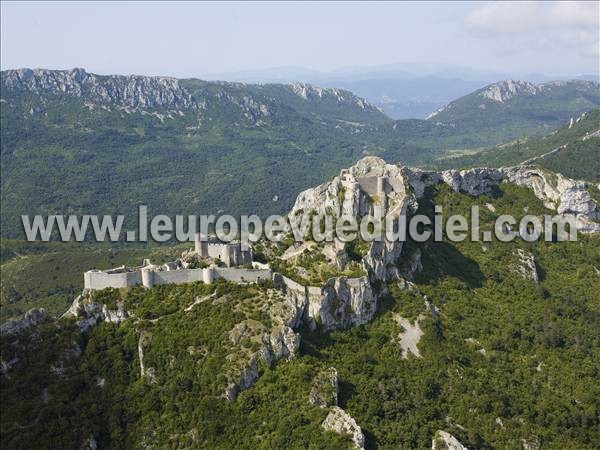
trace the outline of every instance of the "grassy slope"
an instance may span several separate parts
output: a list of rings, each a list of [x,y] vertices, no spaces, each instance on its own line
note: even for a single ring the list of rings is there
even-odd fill
[[[448,243],[407,244],[407,251],[418,245],[423,252],[424,271],[415,279],[417,287],[441,312],[432,317],[418,292],[400,291],[392,285],[376,319],[367,325],[325,334],[304,332],[300,356],[296,360],[261,369],[260,380],[231,403],[213,396],[223,371],[223,352],[227,352],[226,332],[241,318],[233,305],[247,297],[243,288],[223,284],[218,294],[224,300],[204,303],[188,314],[182,308],[213,288],[197,285],[160,287],[147,291],[136,289],[124,294],[127,307],[143,318],[165,317],[151,326],[154,338],[147,352],[148,364],[156,369],[160,382],[151,386],[139,380],[136,348],[139,331],[151,325],[129,320],[117,326],[106,323],[95,328],[87,339],[71,333],[65,324],[57,334],[53,325],[48,325],[49,340],[24,337],[29,352],[19,352],[4,339],[1,357],[9,361],[16,350],[20,356],[11,379],[3,379],[2,402],[10,413],[2,415],[2,434],[5,445],[33,443],[61,448],[77,445],[93,433],[104,448],[141,446],[142,441],[162,447],[251,448],[347,448],[347,442],[323,433],[319,426],[326,412],[307,404],[312,379],[319,370],[333,365],[340,374],[340,405],[354,417],[367,435],[367,448],[429,448],[436,429],[451,431],[468,448],[520,448],[522,439],[551,449],[600,447],[600,391],[595,381],[600,377],[600,277],[600,239],[596,236],[580,236],[580,242],[566,243]],[[498,198],[480,197],[474,202],[495,204],[498,214],[482,208],[482,230],[499,214],[543,213],[546,209],[525,189],[504,185]],[[396,313],[411,319],[423,314],[420,324],[425,333],[418,347],[423,357],[402,359],[396,337],[399,330],[392,316]],[[421,203],[421,212],[430,214],[433,204],[443,204],[445,215],[468,212],[474,199],[442,186]],[[541,283],[525,280],[514,271],[516,248],[523,248],[535,256]],[[48,374],[48,366],[75,339],[84,349],[82,358],[67,361],[67,377]],[[44,388],[51,399],[46,405],[42,401]],[[211,352],[193,352],[188,349],[210,348]],[[98,376],[106,381],[102,389],[96,383]],[[479,344],[467,343],[468,338],[478,339]]]
[[[130,265],[140,265],[144,258],[149,258],[154,262],[158,263],[174,259],[180,254],[185,245],[173,247],[159,247],[147,249],[135,248],[113,248],[106,246],[95,246],[59,243],[33,243],[2,240],[1,244],[2,254],[0,293],[0,323],[20,316],[29,309],[36,307],[43,307],[53,316],[61,315],[83,288],[83,272],[95,268],[110,268],[125,264]]]
[[[440,168],[461,168],[486,166],[493,167],[505,166],[518,164],[531,158],[539,156],[561,147],[566,147],[555,155],[536,161],[536,163],[568,176],[596,181],[600,181],[600,174],[598,170],[598,151],[600,147],[598,138],[592,138],[582,141],[583,137],[600,129],[600,109],[595,109],[588,113],[571,127],[566,125],[554,132],[542,137],[534,137],[506,144],[465,155],[445,157],[432,161],[431,165]]]
[[[541,159],[538,164],[551,170],[573,178],[600,182],[600,137],[595,137],[582,141],[578,141],[568,144],[564,149],[557,153]]]

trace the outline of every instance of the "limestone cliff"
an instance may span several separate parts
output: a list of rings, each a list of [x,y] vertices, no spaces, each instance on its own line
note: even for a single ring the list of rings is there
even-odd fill
[[[10,70],[2,73],[2,88],[9,91],[14,90],[28,91],[40,95],[56,94],[74,97],[83,97],[97,103],[133,108],[161,108],[184,109],[195,107],[196,103],[188,91],[181,87],[177,79],[166,77],[126,76],[101,76],[89,73],[79,67],[68,71],[58,71],[42,69],[30,69]]]
[[[511,183],[528,188],[549,208],[561,215],[575,218],[577,229],[582,232],[600,232],[600,213],[596,201],[590,196],[588,183],[575,180],[531,166],[520,166],[501,168],[478,168],[466,170],[428,171],[389,164],[377,157],[365,157],[330,181],[300,193],[288,217],[298,223],[303,214],[313,215],[350,216],[358,220],[367,216],[379,217],[394,221],[401,215],[409,215],[417,208],[419,200],[424,197],[427,188],[443,182],[455,191],[474,196],[495,193],[500,183]],[[403,255],[403,242],[383,240],[371,242],[360,262],[366,274],[359,278],[335,277],[327,280],[320,286],[299,286],[284,277],[279,280],[289,299],[299,305],[303,312],[303,319],[313,326],[315,321],[325,330],[344,328],[370,321],[377,310],[379,292],[372,285],[403,279],[410,279],[421,267],[419,254]],[[310,247],[311,251],[321,251],[334,266],[343,269],[348,260],[347,244],[336,240],[331,244]],[[300,254],[309,247],[292,249],[289,254]],[[532,274],[529,278],[536,281]]]
[[[432,440],[432,450],[467,450],[456,438],[449,433],[441,430],[438,430]]]
[[[322,427],[326,430],[335,432],[341,434],[349,434],[356,448],[363,449],[365,442],[364,435],[360,427],[352,417],[348,413],[338,406],[333,406],[325,420],[322,424]]]
[[[105,304],[95,302],[93,296],[92,292],[85,291],[76,297],[69,308],[62,317],[72,317],[77,319],[76,323],[83,333],[93,326],[100,322],[105,321],[117,324],[129,318],[129,314],[119,303],[116,310],[109,310]]]

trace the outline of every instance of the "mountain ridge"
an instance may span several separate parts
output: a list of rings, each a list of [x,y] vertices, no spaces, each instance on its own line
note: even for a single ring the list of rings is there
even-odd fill
[[[595,102],[597,105],[600,97],[600,83],[588,80],[561,80],[545,82],[536,84],[526,81],[509,79],[490,84],[467,95],[451,102],[429,115],[426,120],[434,119],[444,121],[451,120],[443,115],[446,113],[451,114],[454,110],[458,109],[468,100],[476,101],[479,97],[483,99],[484,103],[477,104],[477,109],[483,109],[490,104],[490,101],[501,104],[518,97],[527,97],[534,98],[538,95],[543,94],[552,94],[552,91],[559,90],[566,88],[572,88],[583,92],[583,98],[595,94],[596,99]]]
[[[290,208],[296,192],[337,173],[362,156],[377,155],[392,161],[414,166],[432,161],[452,149],[469,149],[486,147],[534,133],[544,134],[583,108],[569,92],[532,110],[520,104],[501,111],[501,119],[492,107],[484,111],[474,106],[465,120],[452,122],[413,120],[392,120],[376,108],[348,91],[331,88],[324,89],[305,83],[264,85],[155,77],[93,75],[81,69],[55,72],[41,69],[2,72],[0,113],[2,121],[2,236],[22,237],[21,215],[68,213],[123,213],[133,221],[139,203],[167,214],[227,211],[233,214],[278,214]]]
[[[143,110],[160,109],[192,110],[205,110],[210,106],[207,95],[211,87],[223,87],[233,89],[247,88],[253,90],[253,94],[260,95],[261,91],[276,90],[286,90],[309,102],[336,102],[344,106],[355,107],[366,112],[383,116],[382,112],[367,101],[346,90],[334,88],[323,88],[307,83],[280,84],[276,83],[251,85],[246,83],[218,81],[213,82],[196,79],[180,79],[172,77],[133,75],[97,75],[80,68],[65,70],[29,69],[19,69],[2,71],[2,84],[3,96],[21,90],[26,90],[42,96],[46,94],[61,95],[87,99],[105,105],[110,104],[127,108],[138,108]],[[259,114],[268,115],[268,107],[264,103],[256,105],[256,100],[244,98],[247,107],[255,107]],[[233,100],[222,94],[220,98]]]

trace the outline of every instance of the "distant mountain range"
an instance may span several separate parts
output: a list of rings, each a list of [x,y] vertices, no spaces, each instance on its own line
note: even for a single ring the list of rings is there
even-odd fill
[[[247,213],[265,214],[287,210],[297,192],[331,175],[365,155],[379,155],[391,162],[414,164],[432,163],[452,149],[480,149],[533,134],[544,134],[600,104],[598,83],[582,82],[557,83],[539,86],[518,82],[505,82],[489,86],[450,103],[448,107],[429,120],[392,120],[370,102],[345,89],[317,87],[306,83],[251,84],[140,76],[100,76],[78,69],[63,71],[21,69],[1,72],[2,166],[2,235],[21,236],[20,214],[41,214],[79,212],[111,214],[119,212],[132,214],[141,202],[162,213],[214,213],[222,209],[232,214]],[[509,86],[518,86],[508,99]],[[500,91],[501,102],[493,97]]]
[[[425,64],[404,64],[359,68],[344,68],[330,72],[324,72],[298,67],[282,67],[265,70],[254,70],[211,74],[207,74],[208,79],[238,80],[253,83],[291,83],[297,80],[302,80],[320,85],[347,89],[364,98],[380,108],[392,119],[423,118],[450,102],[501,79],[524,79],[537,84],[557,80],[586,80],[600,82],[599,74],[565,75],[549,75],[534,73],[506,73],[494,71],[477,70],[459,66],[423,63]]]

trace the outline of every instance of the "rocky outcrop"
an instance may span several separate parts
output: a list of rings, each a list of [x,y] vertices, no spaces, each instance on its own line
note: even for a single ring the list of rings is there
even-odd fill
[[[252,385],[258,377],[258,371],[260,360],[269,367],[275,362],[281,359],[289,359],[295,357],[299,349],[300,343],[300,336],[287,326],[276,326],[270,330],[263,324],[254,320],[248,319],[237,324],[229,333],[230,340],[236,350],[227,357],[231,365],[231,369],[228,374],[229,381],[222,396],[229,400],[234,400],[240,391],[246,389]],[[248,342],[258,346],[257,351],[243,346]]]
[[[502,171],[498,169],[478,168],[465,170],[448,170],[441,173],[442,180],[452,188],[456,192],[466,193],[473,196],[477,196],[485,194],[491,194],[502,178]]]
[[[152,384],[156,382],[156,373],[154,367],[148,367],[145,363],[145,349],[151,344],[152,340],[152,334],[146,331],[142,331],[139,338],[138,343],[138,355],[140,367],[140,378],[145,380]]]
[[[358,278],[337,277],[328,280],[321,290],[321,295],[318,297],[310,296],[308,308],[309,317],[317,321],[323,330],[329,330],[339,328],[347,328],[369,322],[373,317],[377,309],[378,300],[371,287],[368,277]]]
[[[358,97],[349,91],[335,88],[323,88],[306,83],[295,82],[288,86],[293,93],[306,100],[315,100],[330,99],[337,102],[349,104],[364,110],[381,113],[381,110],[364,99]]]
[[[337,277],[329,279],[322,287],[312,286],[305,286],[279,274],[274,274],[274,286],[285,294],[285,301],[275,309],[285,308],[288,312],[287,324],[294,328],[305,322],[313,331],[318,325],[323,331],[363,324],[371,320],[377,309],[378,298],[373,291],[367,276],[357,278]]]
[[[529,188],[547,206],[566,218],[575,218],[577,229],[584,232],[600,232],[600,213],[595,202],[588,193],[588,184],[557,175],[551,174],[536,167],[522,166],[503,168],[479,168],[464,170],[449,170],[441,172],[427,171],[389,164],[377,157],[370,156],[360,160],[331,181],[300,193],[289,215],[300,225],[302,215],[328,215],[333,217],[350,216],[359,221],[362,217],[373,216],[392,221],[415,210],[428,188],[440,183],[445,183],[455,191],[474,196],[495,194],[500,183],[507,182]],[[403,242],[383,240],[371,242],[361,262],[368,276],[356,279],[332,278],[322,285],[320,294],[315,286],[302,294],[302,288],[289,290],[295,302],[304,295],[309,298],[307,318],[321,324],[324,329],[343,328],[367,322],[373,317],[377,306],[377,296],[372,287],[373,282],[387,282],[403,278],[410,280],[414,274],[421,269],[420,254],[402,255]],[[343,244],[336,241],[321,247],[311,247],[311,251],[321,251],[338,269],[342,269],[348,261]],[[533,271],[529,270],[528,277],[534,280]],[[295,250],[290,248],[286,254],[293,255]]]
[[[106,305],[94,302],[89,293],[85,292],[75,298],[71,305],[62,317],[73,317],[78,318],[76,322],[81,332],[85,332],[91,327],[102,321],[106,321],[117,324],[129,318],[129,313],[124,309],[123,305],[119,303],[116,310],[109,310]]]
[[[520,165],[512,167],[496,168],[479,168],[464,170],[449,170],[441,172],[431,172],[415,169],[405,168],[403,173],[417,200],[423,196],[427,188],[441,182],[448,184],[453,190],[475,196],[492,194],[499,183],[506,182],[531,189],[537,198],[541,200],[547,208],[555,211],[564,218],[574,217],[577,229],[582,232],[595,233],[600,232],[600,212],[597,204],[589,194],[589,189],[594,187],[584,181],[574,180],[559,174],[553,173],[535,166]]]
[[[360,427],[350,415],[341,408],[337,406],[332,406],[328,415],[322,424],[323,428],[328,431],[332,431],[339,434],[345,434],[350,436],[356,448],[363,449],[365,444],[364,435]]]
[[[479,94],[480,96],[497,102],[502,103],[514,97],[525,94],[526,95],[534,95],[541,91],[541,88],[534,84],[529,82],[516,80],[505,80],[488,86],[482,89]]]
[[[451,434],[441,430],[438,430],[435,435],[432,441],[432,450],[469,450],[465,447],[453,436]]]
[[[537,283],[539,280],[537,268],[534,257],[532,254],[521,249],[517,249],[516,254],[518,259],[518,263],[514,267],[514,271],[521,276],[526,279]]]
[[[563,216],[573,216],[576,220],[576,226],[579,231],[596,233],[600,232],[600,214],[597,203],[591,197],[588,190],[591,186],[585,182],[571,179],[559,174],[550,172],[534,166],[518,166],[501,169],[506,181],[521,186],[531,189],[537,197],[544,202],[545,206]]]
[[[410,352],[416,357],[419,358],[421,357],[418,347],[418,345],[423,334],[418,321],[424,319],[421,315],[413,322],[396,314],[394,318],[400,330],[397,337],[400,346],[402,351],[402,358],[407,359]]]
[[[273,281],[275,288],[284,293],[284,300],[272,309],[273,314],[282,318],[282,323],[294,329],[300,326],[302,322],[308,319],[308,288],[278,273],[273,273]]]
[[[93,102],[129,108],[152,109],[185,109],[197,106],[190,93],[181,87],[177,79],[166,77],[130,76],[100,76],[86,72],[84,69],[77,68],[72,70],[63,70],[29,69],[9,70],[2,73],[2,91],[21,90],[28,90],[37,94],[65,95],[75,97],[85,97]]]
[[[22,319],[8,321],[0,327],[0,334],[3,336],[17,334],[32,326],[36,325],[47,319],[48,316],[44,308],[34,308],[25,313]]]
[[[331,367],[317,374],[313,383],[313,385],[309,394],[309,403],[324,408],[332,406],[338,406],[338,374],[336,368]]]
[[[360,160],[355,166],[343,171],[331,181],[305,191],[299,194],[289,216],[298,219],[304,215],[327,215],[338,218],[342,216],[351,217],[357,220],[369,216],[384,223],[384,218],[397,225],[400,215],[405,214],[414,202],[414,196],[408,190],[402,167],[389,164],[377,157],[367,157]],[[397,262],[400,258],[403,241],[388,241],[383,237],[369,244],[368,250],[361,262],[368,276],[356,278],[336,277],[329,279],[320,287],[315,286],[307,288],[308,308],[307,318],[320,324],[323,329],[345,328],[370,321],[377,310],[377,296],[372,287],[372,280],[384,281],[398,278]],[[344,250],[344,243],[335,240],[331,245],[326,244],[321,251],[339,269],[343,269],[348,261],[347,255]]]

